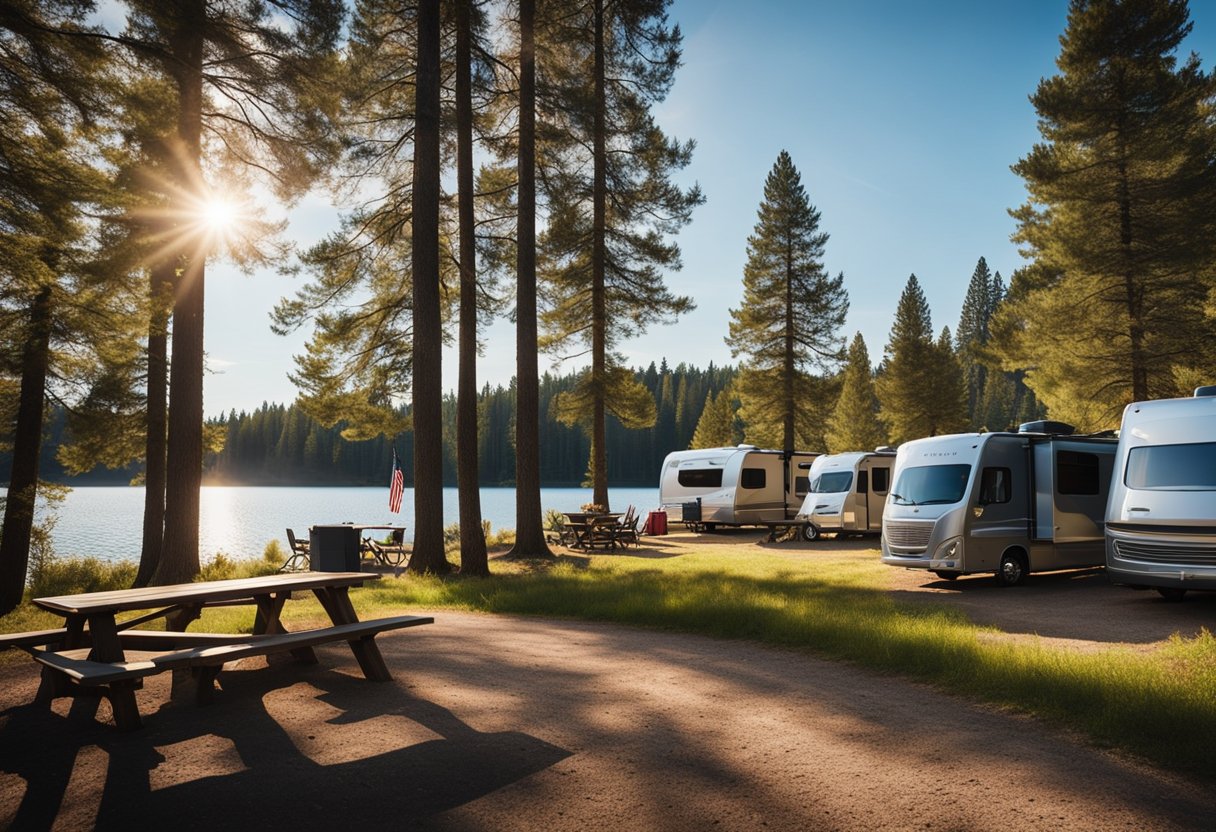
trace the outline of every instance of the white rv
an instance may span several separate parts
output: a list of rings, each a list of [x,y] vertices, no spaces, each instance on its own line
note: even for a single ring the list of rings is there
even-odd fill
[[[735,447],[678,451],[668,454],[663,464],[659,486],[659,506],[695,529],[701,528],[710,531],[720,525],[750,525],[790,519],[796,511],[807,491],[807,466],[818,454],[796,451],[788,455],[781,451],[759,449],[749,444]]]
[[[1002,586],[1020,583],[1027,573],[1104,564],[1103,525],[1117,442],[1111,435],[1073,436],[1071,426],[1055,422],[1034,422],[1021,425],[1017,433],[958,434],[916,440],[900,446],[895,462],[894,481],[884,513],[881,546],[883,564],[930,570],[946,580],[973,573],[994,573]]]
[[[1180,600],[1188,589],[1216,590],[1216,388],[1197,388],[1194,398],[1133,403],[1124,410],[1115,470],[1106,519],[1106,560],[1108,575],[1113,582],[1138,587],[1152,587],[1168,600]]]
[[[809,491],[795,520],[803,521],[802,535],[805,540],[815,540],[821,532],[876,534],[881,533],[883,512],[891,481],[890,477],[896,454],[894,450],[881,449],[873,452],[854,452],[824,455],[815,459],[810,467]]]

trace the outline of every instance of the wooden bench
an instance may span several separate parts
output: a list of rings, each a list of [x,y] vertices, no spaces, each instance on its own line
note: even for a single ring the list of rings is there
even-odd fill
[[[28,649],[34,647],[39,647],[62,641],[66,633],[66,628],[59,628],[46,630],[16,633],[0,634],[0,651],[12,648]]]
[[[212,667],[217,669],[227,662],[249,657],[293,650],[337,641],[358,642],[372,639],[381,632],[432,623],[434,619],[428,616],[397,616],[294,632],[239,637],[241,641],[231,642],[232,635],[131,631],[130,635],[170,642],[176,637],[196,642],[196,646],[158,651],[130,650],[123,661],[103,662],[88,659],[89,647],[63,651],[34,648],[31,652],[35,660],[62,673],[83,686],[105,685],[118,681],[138,679],[177,668]]]

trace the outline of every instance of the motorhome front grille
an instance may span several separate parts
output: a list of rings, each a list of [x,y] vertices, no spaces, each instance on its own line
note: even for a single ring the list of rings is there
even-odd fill
[[[917,549],[924,550],[928,545],[934,526],[933,522],[901,522],[888,520],[884,527],[883,533],[886,537],[888,545],[901,548]]]
[[[1153,543],[1123,540],[1114,540],[1115,552],[1121,557],[1144,562],[1210,566],[1216,566],[1216,543]]]

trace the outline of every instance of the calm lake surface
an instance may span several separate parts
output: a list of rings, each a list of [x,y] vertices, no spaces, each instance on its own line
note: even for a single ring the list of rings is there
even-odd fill
[[[203,487],[201,496],[200,554],[204,563],[212,559],[217,551],[236,558],[259,557],[268,541],[276,538],[286,550],[285,528],[290,527],[305,538],[309,525],[345,522],[406,525],[406,537],[411,540],[414,525],[412,489],[405,490],[401,514],[388,512],[388,487]],[[91,556],[107,560],[139,559],[144,495],[143,487],[74,487],[58,510],[52,537],[56,554],[63,556]],[[485,488],[481,490],[482,513],[495,530],[515,527],[515,490],[510,488]],[[547,488],[541,491],[542,510],[577,511],[581,505],[591,501],[591,489]],[[643,516],[658,503],[658,488],[614,488],[609,491],[613,509],[623,511],[632,503]],[[443,524],[458,523],[457,489],[445,487]],[[45,508],[40,505],[39,516],[45,516]]]

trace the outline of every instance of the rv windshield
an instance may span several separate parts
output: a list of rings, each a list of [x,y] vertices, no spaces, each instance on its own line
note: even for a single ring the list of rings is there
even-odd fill
[[[1135,489],[1186,490],[1216,490],[1216,443],[1185,444],[1135,447],[1129,450],[1125,481],[1127,487]]]
[[[901,473],[891,493],[894,504],[901,505],[949,504],[958,502],[963,498],[969,479],[971,466],[964,464],[936,465],[906,468]]]
[[[841,472],[832,472],[824,473],[814,479],[810,490],[815,493],[840,493],[849,491],[853,476],[851,470]]]

